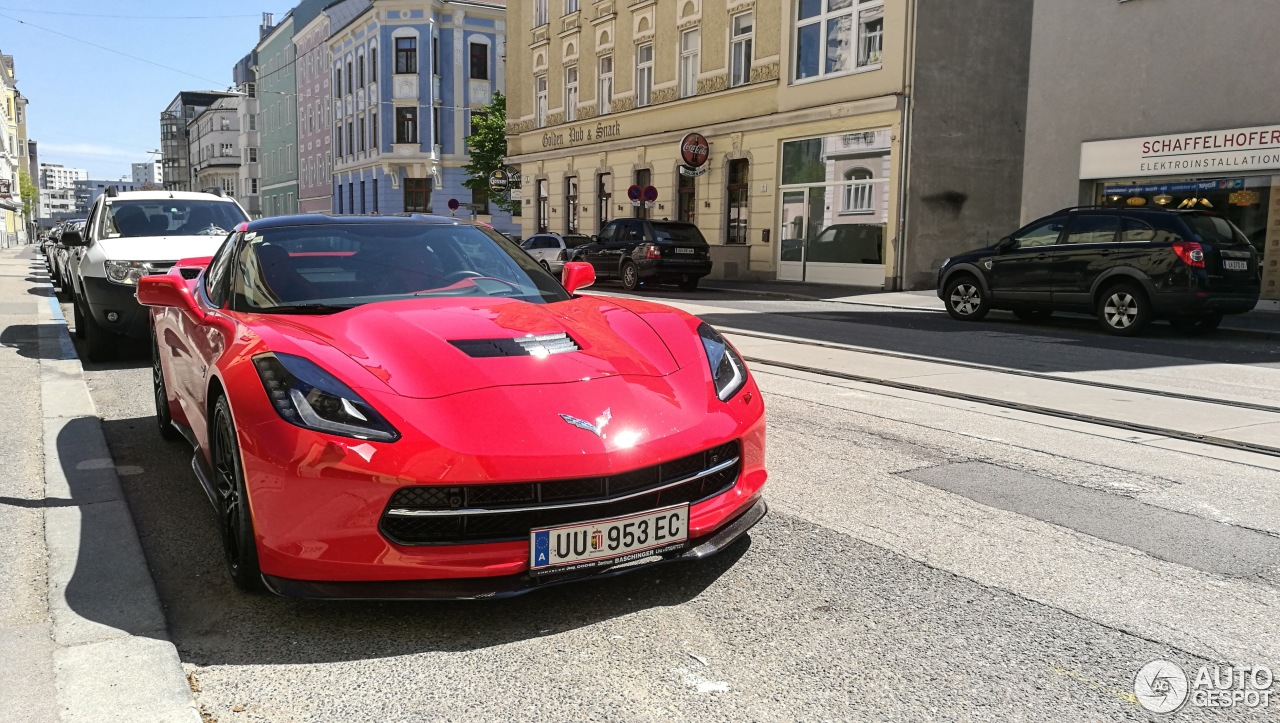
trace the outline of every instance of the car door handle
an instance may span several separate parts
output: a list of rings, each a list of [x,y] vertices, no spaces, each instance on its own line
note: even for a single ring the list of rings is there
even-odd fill
[[[1035,256],[1035,260],[1045,260],[1049,258],[1050,254],[1048,253],[1040,253]]]
[[[1109,256],[1113,253],[1111,252],[1113,251],[1104,249],[1098,251],[1098,255],[1101,256]]]

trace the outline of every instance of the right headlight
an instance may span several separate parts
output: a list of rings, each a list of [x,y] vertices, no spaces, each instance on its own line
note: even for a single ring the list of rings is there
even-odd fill
[[[739,355],[718,332],[705,322],[698,327],[698,332],[708,359],[718,399],[726,401],[733,397],[745,384],[747,378],[745,364]]]

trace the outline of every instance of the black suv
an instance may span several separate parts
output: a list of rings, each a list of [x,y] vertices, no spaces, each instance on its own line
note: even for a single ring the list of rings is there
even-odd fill
[[[697,227],[691,223],[637,219],[621,219],[608,222],[592,243],[579,247],[573,260],[591,263],[598,278],[620,278],[626,290],[632,291],[643,281],[655,281],[659,283],[677,283],[682,290],[695,290],[701,278],[712,271],[709,246]]]
[[[1259,256],[1244,234],[1227,219],[1207,212],[1152,209],[1086,207],[1067,209],[1033,222],[993,245],[944,260],[938,276],[938,293],[953,319],[981,320],[991,308],[1010,310],[1026,321],[1045,319],[1056,310],[1094,312],[1105,330],[1118,335],[1137,335],[1153,318],[1167,318],[1176,328],[1191,333],[1212,331],[1225,315],[1248,312],[1256,306],[1261,290]]]

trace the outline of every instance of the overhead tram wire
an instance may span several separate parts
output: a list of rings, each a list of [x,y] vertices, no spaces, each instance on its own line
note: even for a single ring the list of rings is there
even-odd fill
[[[220,87],[224,81],[215,80],[111,48],[14,17],[0,13],[0,17],[34,28],[117,55],[213,84],[212,87]],[[339,100],[332,96],[316,95],[301,93],[288,93],[281,91],[264,91],[259,89],[258,94],[273,94],[295,98]],[[477,110],[469,107],[459,106],[432,105],[427,107],[439,108],[443,110]],[[297,63],[295,58],[290,63],[262,76],[267,77]],[[378,106],[395,106],[394,101],[377,101]]]
[[[258,17],[258,14],[248,14],[197,16],[147,15],[104,14],[61,11],[41,10],[0,6],[0,11],[58,16],[111,19],[154,20],[207,20],[234,19]]]

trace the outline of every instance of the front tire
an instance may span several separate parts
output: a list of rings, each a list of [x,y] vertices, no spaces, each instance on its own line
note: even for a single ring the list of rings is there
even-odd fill
[[[114,334],[101,327],[90,312],[81,311],[80,315],[83,319],[85,349],[87,358],[94,362],[102,362],[109,361],[114,355]],[[80,328],[79,322],[76,329]]]
[[[215,403],[209,434],[214,483],[219,499],[219,517],[225,558],[230,576],[237,587],[246,592],[256,593],[264,589],[258,558],[255,533],[235,426],[226,395],[219,397]]]
[[[174,426],[168,399],[167,386],[164,379],[163,370],[156,332],[153,327],[151,332],[152,350],[153,395],[155,403],[157,424],[159,433],[162,438],[169,441],[175,441],[183,437]]]
[[[1105,289],[1097,303],[1097,316],[1103,329],[1109,333],[1119,336],[1136,336],[1147,326],[1151,318],[1150,303],[1142,289],[1132,284],[1121,284]]]
[[[622,266],[620,274],[623,287],[626,291],[631,292],[636,290],[640,283],[637,266],[631,261],[625,261]]]
[[[978,321],[985,317],[990,309],[990,302],[977,279],[968,275],[962,275],[952,280],[947,284],[944,294],[944,301],[948,312],[954,319],[962,321]]]
[[[69,289],[71,297],[73,312],[74,333],[76,337],[83,340],[86,336],[85,323],[85,315],[78,296],[73,289]]]

